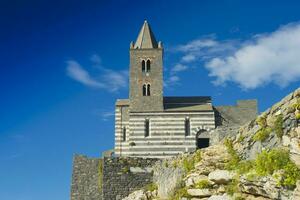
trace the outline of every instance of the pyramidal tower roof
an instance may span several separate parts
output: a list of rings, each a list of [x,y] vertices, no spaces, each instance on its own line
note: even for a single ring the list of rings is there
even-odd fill
[[[147,21],[145,20],[143,25],[140,31],[136,41],[134,45],[134,48],[137,49],[143,49],[158,48],[158,44],[152,31]]]

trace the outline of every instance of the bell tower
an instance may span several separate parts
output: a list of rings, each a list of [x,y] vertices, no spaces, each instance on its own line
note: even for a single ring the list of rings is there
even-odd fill
[[[130,112],[144,112],[159,111],[163,111],[163,48],[161,42],[157,42],[151,29],[147,21],[145,21],[134,44],[133,41],[130,45],[130,90],[129,94],[130,100]]]

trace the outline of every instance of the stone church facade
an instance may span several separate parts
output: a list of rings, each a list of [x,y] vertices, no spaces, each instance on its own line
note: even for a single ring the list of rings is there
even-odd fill
[[[198,148],[208,147],[210,140],[210,131],[221,125],[225,122],[227,123],[240,124],[254,118],[257,114],[257,104],[256,100],[242,100],[238,101],[236,106],[223,106],[213,107],[211,97],[207,96],[173,97],[169,97],[163,96],[163,47],[161,42],[157,42],[151,29],[148,23],[145,21],[141,29],[136,42],[130,44],[130,58],[129,99],[117,99],[115,106],[115,145],[114,152],[115,156],[163,158],[173,156],[185,152],[193,151]]]

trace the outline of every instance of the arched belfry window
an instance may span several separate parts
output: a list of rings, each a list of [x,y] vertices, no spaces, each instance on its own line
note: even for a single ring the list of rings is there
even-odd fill
[[[145,83],[143,86],[143,96],[147,96],[147,87]]]
[[[146,72],[150,72],[151,65],[151,61],[149,60],[147,60],[146,65]]]
[[[143,89],[142,87],[143,91],[143,96],[150,96],[150,84],[143,84]]]
[[[150,84],[147,84],[147,96],[150,96]]]
[[[142,72],[145,72],[146,71],[146,67],[145,60],[142,60]]]

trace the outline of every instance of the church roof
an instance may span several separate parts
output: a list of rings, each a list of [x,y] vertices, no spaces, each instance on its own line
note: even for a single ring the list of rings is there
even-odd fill
[[[134,45],[134,48],[137,49],[143,49],[158,48],[158,44],[152,31],[147,21],[145,21],[140,31],[136,41]]]
[[[212,111],[213,109],[211,102],[211,97],[207,96],[192,96],[190,97],[164,97],[164,110],[167,111]]]
[[[210,96],[197,96],[181,97],[177,97],[171,96],[173,97],[168,96],[163,98],[164,104],[164,111],[169,112],[187,112],[208,111],[212,111],[213,109]],[[116,106],[129,106],[130,104],[130,100],[128,99],[117,99],[116,104]]]

